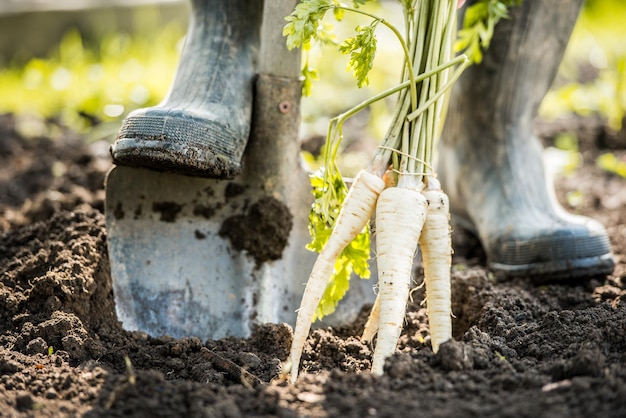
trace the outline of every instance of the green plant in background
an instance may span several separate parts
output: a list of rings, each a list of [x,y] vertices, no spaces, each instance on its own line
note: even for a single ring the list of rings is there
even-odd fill
[[[464,17],[463,26],[458,32],[458,39],[455,44],[455,50],[461,51],[467,55],[471,62],[476,63],[481,63],[483,51],[488,48],[492,38],[496,24],[502,19],[510,17],[508,11],[510,7],[517,5],[523,0],[480,0],[467,7]]]
[[[626,2],[619,0],[586,0],[581,15],[575,27],[558,75],[557,83],[545,98],[539,113],[546,118],[553,118],[573,113],[585,116],[598,114],[605,118],[610,129],[618,132],[622,127],[622,121],[626,112],[626,37],[626,27],[623,20],[626,15]]]
[[[546,168],[552,175],[562,175],[567,176],[571,174],[582,165],[583,161],[581,153],[579,151],[579,141],[575,134],[566,132],[557,134],[553,141],[554,145],[544,150],[544,158],[547,163]],[[571,208],[576,209],[580,207],[584,201],[584,195],[581,189],[575,189],[567,192],[565,196],[566,202]]]
[[[566,175],[571,173],[581,166],[582,162],[582,157],[579,151],[578,139],[574,134],[568,133],[559,133],[554,140],[554,147],[559,150],[560,150],[563,156],[559,165],[562,173]]]
[[[612,173],[626,179],[626,160],[620,159],[613,153],[603,153],[597,158],[596,163],[600,168],[610,173]]]
[[[77,30],[69,30],[48,58],[32,58],[23,66],[11,66],[0,70],[0,113],[13,113],[33,119],[53,120],[74,130],[96,136],[108,136],[119,127],[120,119],[131,110],[138,107],[154,105],[164,97],[172,78],[178,61],[179,49],[184,32],[180,25],[171,24],[151,33],[138,33],[133,35],[117,32],[104,37],[97,46],[86,47]],[[93,130],[96,125],[102,129]]]

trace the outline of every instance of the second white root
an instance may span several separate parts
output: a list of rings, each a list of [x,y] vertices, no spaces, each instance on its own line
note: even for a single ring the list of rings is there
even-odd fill
[[[367,321],[365,325],[364,330],[361,337],[361,341],[365,343],[371,342],[378,331],[380,319],[380,292],[376,298],[373,306]]]
[[[382,375],[386,358],[395,352],[397,344],[403,325],[410,284],[413,262],[417,248],[419,238],[425,219],[427,208],[426,198],[417,190],[399,187],[392,187],[384,190],[379,197],[376,210],[376,229],[377,261],[379,281],[380,315],[377,341],[372,362],[372,373],[376,375]]]

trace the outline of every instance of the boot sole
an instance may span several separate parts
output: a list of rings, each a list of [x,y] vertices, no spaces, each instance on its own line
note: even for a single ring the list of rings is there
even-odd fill
[[[194,176],[222,179],[232,179],[241,172],[240,156],[235,155],[234,144],[242,142],[241,138],[235,141],[234,134],[228,128],[216,122],[202,118],[185,111],[160,109],[147,114],[141,113],[128,116],[122,126],[115,143],[111,148],[111,153],[114,163],[121,165],[146,168],[161,171],[165,171]]]
[[[519,241],[513,241],[500,246],[499,254],[495,255],[491,249],[485,248],[487,254],[488,266],[500,282],[516,278],[527,278],[536,283],[545,283],[569,280],[575,281],[609,275],[614,271],[615,264],[608,237],[604,235],[589,235],[587,236],[571,236],[549,237],[535,240]],[[469,221],[456,216],[452,219],[456,225],[477,237],[477,231]]]
[[[513,265],[494,262],[489,262],[489,267],[492,271],[497,279],[501,281],[505,281],[515,278],[527,278],[536,283],[545,283],[572,280],[590,279],[598,277],[604,277],[612,273],[614,269],[614,261],[613,256],[610,252],[605,255],[582,258],[575,258],[555,260],[544,262],[537,262],[525,264]]]

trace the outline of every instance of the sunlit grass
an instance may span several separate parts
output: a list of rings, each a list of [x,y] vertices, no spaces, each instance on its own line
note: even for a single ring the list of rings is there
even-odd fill
[[[14,113],[27,120],[40,119],[56,119],[59,123],[81,132],[92,131],[94,125],[110,122],[117,124],[121,117],[134,108],[156,104],[166,95],[175,71],[184,35],[184,28],[178,24],[171,24],[149,33],[137,33],[133,35],[117,32],[104,37],[96,47],[85,47],[79,33],[71,29],[47,58],[33,58],[24,65],[0,69],[0,113]]]
[[[542,117],[553,118],[575,113],[586,116],[594,114],[598,114],[606,118],[608,126],[616,131],[622,128],[621,124],[626,110],[626,36],[626,27],[624,19],[626,15],[626,2],[619,0],[595,0],[587,2],[575,27],[559,72],[558,82],[545,98],[540,110]]]

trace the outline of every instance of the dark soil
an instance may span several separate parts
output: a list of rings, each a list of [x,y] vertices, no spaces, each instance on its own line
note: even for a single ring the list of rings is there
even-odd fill
[[[106,170],[110,167],[105,144],[85,145],[77,135],[64,131],[60,139],[22,138],[14,129],[12,116],[0,116],[0,415],[43,417],[162,417],[315,416],[360,417],[368,416],[489,417],[626,417],[626,180],[598,169],[593,162],[598,153],[610,151],[622,159],[626,157],[625,138],[606,134],[602,124],[592,119],[576,119],[538,126],[547,144],[559,132],[570,131],[578,135],[585,166],[557,182],[558,196],[570,210],[591,216],[606,224],[618,262],[613,275],[574,283],[535,286],[524,280],[497,283],[484,267],[482,254],[473,237],[455,234],[456,254],[453,278],[454,341],[444,344],[436,356],[429,345],[425,311],[419,304],[410,304],[398,351],[387,363],[385,377],[375,378],[368,373],[372,350],[358,340],[367,314],[365,309],[354,324],[345,327],[317,329],[311,333],[303,357],[303,373],[295,386],[289,386],[280,377],[280,363],[287,357],[291,336],[288,326],[270,324],[259,327],[251,338],[201,341],[196,339],[151,338],[139,332],[125,332],[116,320],[106,247],[102,186]],[[583,198],[576,207],[567,206],[566,195],[581,190]]]
[[[293,224],[293,217],[288,207],[276,198],[270,196],[264,197],[253,203],[245,214],[234,215],[224,220],[218,234],[229,239],[233,248],[239,251],[245,251],[256,260],[257,267],[268,261],[280,259],[284,249],[287,245],[289,237]]]

